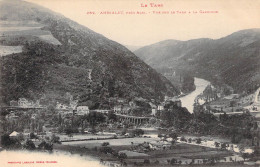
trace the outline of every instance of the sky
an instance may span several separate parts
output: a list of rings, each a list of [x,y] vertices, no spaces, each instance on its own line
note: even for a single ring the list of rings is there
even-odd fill
[[[91,29],[96,32],[101,34],[110,39],[125,45],[138,46],[143,46],[169,39],[182,40],[187,40],[199,38],[208,38],[217,39],[225,36],[240,30],[254,28],[260,28],[260,0],[26,0],[26,1],[35,3],[62,14],[66,17],[71,19]],[[124,13],[122,14],[99,14],[104,11],[112,12],[113,11],[118,12],[119,11]],[[158,4],[162,7],[151,7],[150,3]],[[154,14],[154,12],[169,12],[169,14]],[[200,11],[210,11],[214,13],[200,13]],[[144,12],[147,14],[137,14],[137,12]],[[135,14],[127,14],[127,12],[135,12]],[[145,5],[147,3],[147,7],[140,7]],[[91,12],[96,14],[88,14]]]

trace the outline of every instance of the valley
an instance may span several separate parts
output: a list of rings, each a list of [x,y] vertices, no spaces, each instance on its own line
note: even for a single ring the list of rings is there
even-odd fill
[[[44,162],[47,166],[53,163],[58,166],[92,165],[99,166],[206,166],[237,166],[246,167],[250,165],[258,166],[260,159],[260,98],[259,94],[260,86],[260,29],[247,29],[239,31],[218,39],[201,38],[183,41],[171,39],[145,46],[133,45],[122,45],[60,14],[38,5],[26,1],[14,0],[1,0],[0,5],[0,154],[4,159],[0,163],[11,164],[33,164],[37,166]],[[113,17],[118,17],[123,12],[105,12],[101,16],[107,14]],[[143,7],[164,8],[163,4],[154,4],[143,5]],[[177,14],[186,15],[184,11],[178,9]],[[146,12],[139,12],[139,17],[145,17]],[[95,15],[93,10],[87,15]],[[29,159],[21,160],[21,155]],[[200,11],[205,14],[212,11]],[[15,160],[11,159],[15,156],[19,157]]]

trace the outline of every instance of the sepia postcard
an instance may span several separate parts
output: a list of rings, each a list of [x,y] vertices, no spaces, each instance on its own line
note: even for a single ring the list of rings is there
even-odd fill
[[[203,167],[260,167],[260,0],[0,0],[0,167],[120,167],[125,166],[136,167],[140,166],[151,167],[171,166],[186,167],[190,166]]]

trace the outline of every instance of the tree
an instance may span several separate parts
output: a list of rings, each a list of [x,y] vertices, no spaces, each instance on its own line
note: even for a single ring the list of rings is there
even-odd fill
[[[226,149],[227,145],[226,143],[221,143],[221,149]]]
[[[2,147],[7,148],[18,148],[22,145],[21,144],[18,140],[10,138],[8,134],[5,134],[1,136],[1,143]]]
[[[104,142],[103,141],[102,146],[107,146],[111,144],[108,142]]]
[[[102,113],[96,112],[90,112],[87,116],[87,120],[91,126],[93,130],[94,128],[95,130],[95,126],[99,124],[104,122],[105,121],[105,117]]]
[[[235,107],[237,103],[237,102],[233,100],[231,101],[230,102],[230,107]]]
[[[61,144],[60,139],[60,137],[55,135],[54,133],[51,137],[51,141],[52,143],[56,143]]]
[[[149,165],[150,164],[150,160],[148,159],[144,159],[144,163],[145,165]]]
[[[156,165],[158,165],[160,162],[156,159],[157,160],[153,163]]]
[[[112,154],[114,151],[111,147],[105,146],[102,147],[98,150],[103,153],[108,154],[108,153]]]
[[[120,152],[118,156],[119,159],[122,160],[127,158],[127,155],[125,153],[121,152]]]
[[[197,138],[196,141],[197,144],[201,144],[202,139],[201,138]]]
[[[78,133],[78,129],[77,128],[67,127],[68,128],[64,128],[66,129],[64,130],[66,134],[70,137],[73,137],[73,133]]]
[[[43,141],[38,145],[38,149],[42,149],[52,151],[53,149],[53,145],[50,143],[48,143],[44,141]]]
[[[125,135],[127,131],[127,128],[124,127],[122,130],[121,135]]]
[[[172,143],[171,141],[172,145],[174,145],[176,141],[178,136],[177,133],[173,132],[172,131],[169,135],[170,138],[172,138]]]
[[[144,134],[144,131],[141,129],[136,129],[132,131],[133,136],[140,136]]]
[[[24,146],[25,149],[32,150],[36,149],[35,145],[32,140],[27,140]]]
[[[118,117],[117,119],[117,115],[112,112],[109,112],[108,115],[108,119],[113,121],[113,122],[117,121]]]
[[[180,139],[180,141],[182,141],[187,142],[187,141],[183,135]]]
[[[242,157],[244,160],[244,161],[251,156],[247,153],[242,153]]]
[[[173,165],[177,163],[177,160],[174,158],[172,158],[170,162],[171,165]]]
[[[35,135],[32,131],[30,134],[30,139],[38,139],[37,135]]]
[[[19,141],[23,141],[24,139],[24,135],[21,133],[19,133],[17,137],[17,138]]]
[[[54,113],[55,111],[55,106],[51,105],[50,104],[47,108],[47,112]]]
[[[217,149],[220,145],[220,143],[216,142],[214,144]]]

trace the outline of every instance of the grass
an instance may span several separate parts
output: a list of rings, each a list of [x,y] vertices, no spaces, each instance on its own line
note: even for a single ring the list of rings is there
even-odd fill
[[[82,141],[78,141],[62,143],[65,145],[77,146],[82,147],[90,147],[99,146],[104,142],[109,142],[111,146],[124,146],[131,145],[131,141],[132,143],[133,141],[134,145],[141,144],[141,143],[154,141],[156,139],[150,138],[126,138],[122,139],[112,139],[98,140]]]
[[[125,160],[129,166],[136,164],[136,163],[143,164],[144,159],[149,159],[152,164],[157,160],[160,162],[160,166],[167,166],[167,160],[171,160],[173,158],[180,160],[184,163],[190,163],[192,159],[209,159],[213,157],[218,158],[229,156],[232,154],[228,151],[224,151],[212,148],[208,148],[200,146],[194,145],[190,145],[183,143],[178,144],[172,149],[161,150],[149,151],[141,155],[140,153],[135,152],[131,151],[132,145],[130,144],[116,145],[114,142],[109,142],[114,144],[108,146],[115,150],[119,152],[120,151],[127,150],[128,156]],[[81,156],[86,155],[94,157],[108,161],[117,161],[120,159],[109,154],[105,154],[98,151],[101,146],[101,143],[107,141],[107,142],[111,141],[106,140],[99,143],[94,143],[100,141],[93,141],[93,143],[89,143],[87,140],[87,145],[85,141],[85,145],[80,144],[74,145],[56,145],[55,143],[54,149],[59,150],[65,151],[69,152],[73,154],[80,154]],[[141,141],[140,139],[148,139],[146,138],[133,138]],[[122,139],[113,139],[116,141]],[[155,165],[149,164],[153,166]]]
[[[18,53],[22,52],[22,46],[4,46],[0,45],[0,57],[3,56],[8,55],[14,53]]]

